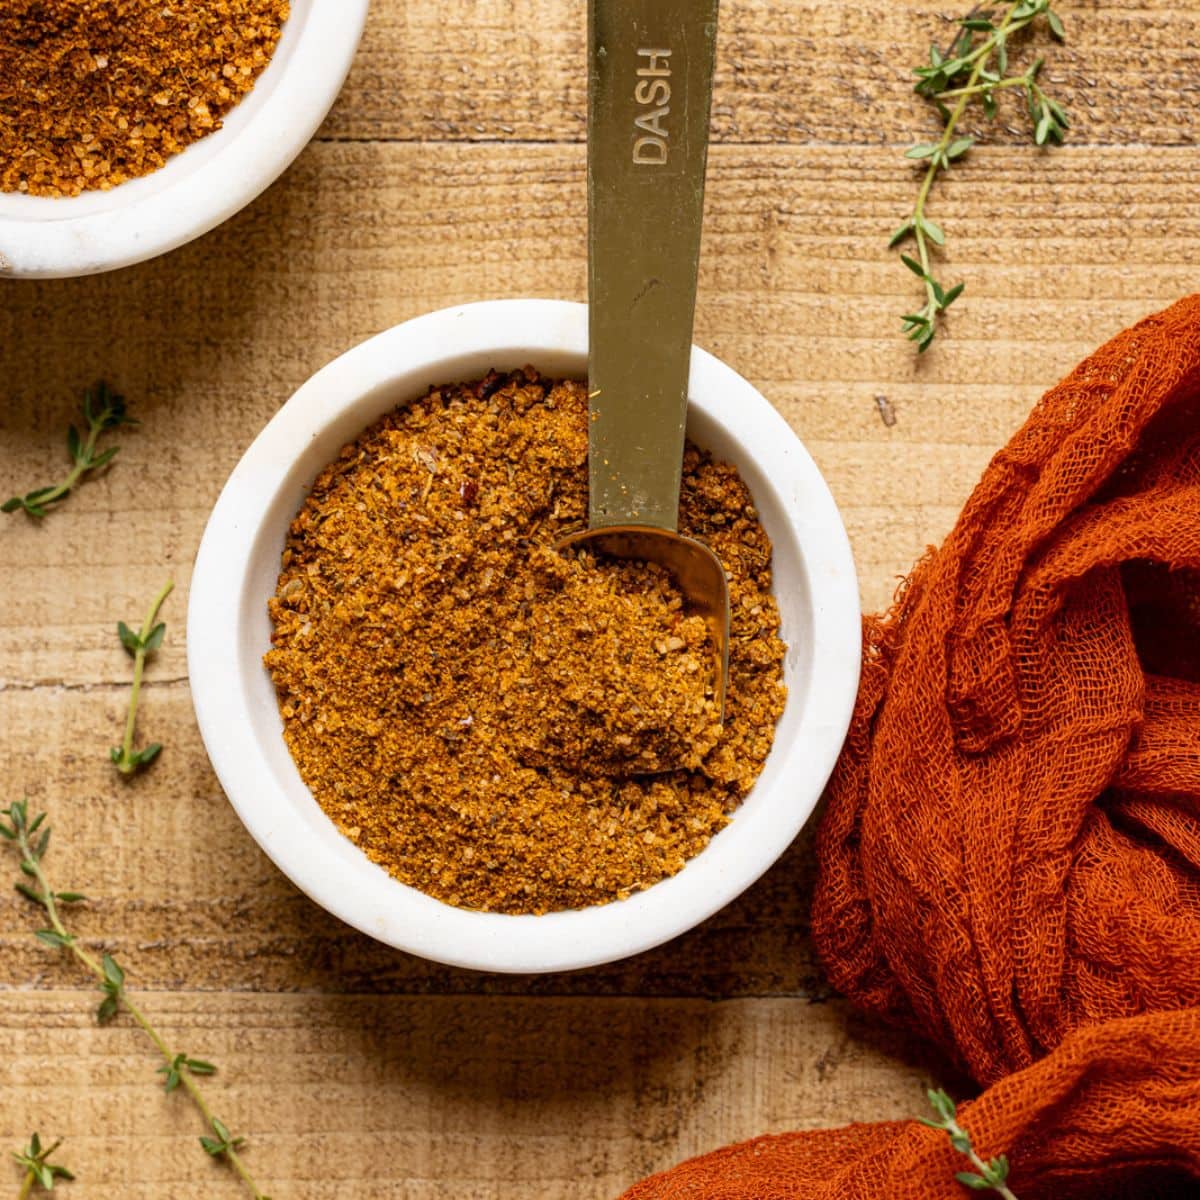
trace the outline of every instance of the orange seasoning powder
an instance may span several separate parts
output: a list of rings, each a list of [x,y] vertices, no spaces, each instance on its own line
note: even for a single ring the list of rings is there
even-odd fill
[[[167,0],[0,0],[0,190],[47,196],[73,196],[89,189],[107,189],[160,168],[169,157],[221,126],[221,118],[243,98],[271,58],[289,14],[288,0],[207,0],[203,3],[172,3]]]
[[[763,767],[785,699],[778,611],[771,594],[771,548],[747,489],[734,469],[688,445],[684,462],[679,528],[710,545],[729,572],[733,629],[725,723],[718,726],[712,698],[711,645],[704,621],[688,613],[671,578],[653,566],[558,554],[551,547],[561,535],[586,523],[588,396],[583,382],[547,380],[528,370],[434,390],[376,422],[323,471],[289,530],[276,594],[270,602],[274,644],[265,659],[278,691],[287,744],[307,787],[343,832],[396,877],[452,905],[516,913],[573,908],[623,898],[676,872],[725,825]]]

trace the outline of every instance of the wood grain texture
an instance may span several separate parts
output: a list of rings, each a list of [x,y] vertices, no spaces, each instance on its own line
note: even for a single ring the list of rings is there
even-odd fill
[[[534,977],[483,974],[442,967],[390,949],[354,931],[316,907],[279,873],[246,835],[210,770],[192,716],[185,684],[157,684],[152,675],[144,693],[142,728],[167,743],[161,761],[151,772],[115,788],[107,749],[118,737],[127,689],[111,685],[0,690],[0,725],[12,745],[27,747],[11,785],[53,815],[55,848],[52,865],[58,885],[97,898],[77,914],[81,933],[99,939],[149,988],[405,993],[464,993],[733,996],[758,995],[795,996],[809,1002],[826,999],[805,934],[811,853],[805,836],[760,886],[688,935],[631,960],[585,971]],[[0,978],[65,987],[75,978],[71,964],[57,960],[29,935],[29,912],[19,896],[0,890]]]
[[[386,138],[419,141],[585,140],[586,44],[580,6],[548,0],[450,0],[442,4],[381,5],[374,13],[342,102],[325,125],[325,136],[357,140]],[[953,39],[956,9],[917,0],[871,0],[858,4],[830,4],[815,0],[728,0],[722,6],[713,114],[713,137],[721,142],[868,145],[908,142],[933,124],[911,92],[911,68],[925,58],[930,41],[945,47]],[[1156,0],[1115,3],[1058,3],[1067,26],[1067,43],[1047,50],[1047,78],[1072,97],[1073,141],[1079,144],[1189,145],[1194,139],[1200,53],[1200,17],[1191,6]],[[1027,141],[1013,111],[999,131],[1000,140]]]
[[[768,1131],[842,1124],[860,1115],[864,1096],[876,1096],[880,1116],[904,1116],[928,1082],[923,1068],[897,1066],[871,1047],[839,1004],[812,1008],[786,1001],[582,1000],[234,995],[164,991],[153,995],[154,1010],[171,1040],[223,1064],[210,1086],[215,1111],[253,1143],[247,1161],[271,1195],[327,1200],[349,1196],[423,1200],[522,1200],[532,1194],[579,1200],[614,1194],[640,1177],[711,1146]],[[9,1052],[0,1058],[0,1138],[9,1144],[27,1136],[29,1124],[71,1131],[61,1157],[88,1178],[65,1195],[143,1200],[168,1195],[234,1200],[241,1192],[229,1175],[188,1145],[199,1124],[185,1100],[150,1084],[154,1065],[136,1031],[123,1027],[97,1030],[89,1015],[91,997],[57,990],[9,994],[0,1008],[0,1037]],[[33,1069],[52,1083],[29,1080]]]
[[[544,0],[376,0],[358,63],[320,138],[259,202],[199,242],[155,262],[93,279],[0,284],[0,498],[51,479],[64,465],[63,434],[83,385],[104,374],[128,396],[143,425],[124,434],[116,464],[40,525],[15,516],[0,521],[0,735],[10,795],[53,810],[55,878],[96,898],[78,917],[88,942],[114,950],[184,1047],[222,1063],[213,1092],[254,1142],[253,1159],[276,1200],[341,1196],[602,1199],[640,1175],[735,1137],[915,1112],[930,1067],[913,1047],[852,1020],[826,993],[807,938],[810,832],[742,899],[690,934],[627,963],[536,980],[450,970],[380,947],[317,910],[270,865],[242,830],[209,768],[191,714],[182,637],[190,564],[217,491],[249,441],[301,382],[337,353],[408,316],[468,299],[527,295],[583,299],[586,279],[583,156],[583,38],[578,7]],[[919,361],[895,333],[914,290],[883,243],[911,202],[916,179],[898,154],[929,122],[909,94],[906,67],[947,34],[946,11],[913,1],[845,7],[808,0],[728,0],[723,15],[696,339],[750,378],[783,412],[825,472],[851,532],[866,606],[881,608],[913,558],[945,533],[983,466],[1043,392],[1101,340],[1194,287],[1200,247],[1196,109],[1200,3],[1061,4],[1071,38],[1047,67],[1076,119],[1068,147],[1041,154],[1001,126],[935,197],[934,214],[950,235],[945,275],[968,283],[943,339]],[[63,1157],[85,1177],[66,1195],[221,1197],[240,1193],[194,1146],[194,1114],[153,1087],[153,1064],[130,1030],[93,1027],[94,991],[29,937],[30,912],[3,894],[0,932],[0,1148],[38,1129],[68,1138]],[[105,760],[118,735],[129,669],[114,624],[135,619],[168,573],[180,585],[165,607],[168,641],[150,669],[140,725],[168,746],[159,765],[126,787]]]

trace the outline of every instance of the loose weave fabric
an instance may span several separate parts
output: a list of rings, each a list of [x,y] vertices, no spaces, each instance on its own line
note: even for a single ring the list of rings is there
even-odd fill
[[[863,1010],[931,1039],[987,1091],[959,1111],[982,1154],[1008,1153],[1019,1197],[1200,1196],[1200,300],[1197,295],[1115,337],[1043,398],[1011,442],[993,459],[943,547],[920,561],[888,614],[865,621],[864,674],[850,736],[829,790],[818,837],[819,874],[813,912],[814,938],[831,982]],[[759,1139],[693,1161],[634,1187],[627,1200],[816,1200],[884,1195],[962,1197],[953,1173],[965,1165],[942,1134],[910,1122]]]
[[[974,1102],[959,1106],[959,1119],[985,1158],[1007,1150],[1013,1162],[1011,1188],[1024,1200],[1196,1200],[1200,1170],[1200,1021],[1194,1008],[1114,1021],[1077,1030],[1051,1056],[993,1086]],[[962,1200],[969,1195],[953,1176],[970,1165],[950,1146],[946,1134],[915,1122],[882,1122],[822,1131],[762,1137],[692,1160],[634,1186],[622,1200]]]

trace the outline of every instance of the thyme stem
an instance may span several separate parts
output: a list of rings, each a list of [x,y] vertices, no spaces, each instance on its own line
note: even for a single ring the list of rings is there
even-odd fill
[[[164,626],[156,625],[157,616],[164,601],[173,589],[173,581],[168,580],[156,595],[147,612],[139,631],[135,634],[122,624],[118,624],[118,633],[124,646],[133,655],[134,663],[131,689],[124,729],[123,745],[110,751],[110,758],[122,774],[131,775],[154,760],[161,750],[161,744],[153,743],[140,752],[133,751],[136,716],[146,659],[161,643]]]
[[[1004,1200],[1018,1200],[1015,1194],[1004,1183],[992,1185],[994,1191]],[[972,1148],[966,1155],[976,1170],[981,1172],[987,1169],[988,1165]]]
[[[976,1172],[957,1172],[955,1178],[965,1188],[976,1191],[992,1190],[1004,1200],[1019,1200],[1007,1186],[1009,1164],[1006,1156],[1002,1154],[987,1162],[975,1151],[969,1133],[958,1123],[956,1105],[946,1091],[930,1089],[926,1095],[938,1119],[918,1117],[922,1124],[946,1133],[954,1150],[966,1157]]]
[[[43,818],[28,823],[26,805],[19,801],[5,813],[12,825],[0,825],[0,833],[15,844],[21,855],[23,872],[35,882],[36,889],[18,885],[23,894],[41,904],[48,916],[54,944],[69,951],[78,963],[97,978],[112,1004],[110,1011],[115,1012],[118,1006],[125,1009],[175,1074],[209,1128],[215,1130],[220,1137],[219,1150],[205,1149],[215,1157],[222,1155],[257,1200],[267,1200],[237,1152],[241,1139],[233,1138],[215,1116],[189,1066],[186,1057],[175,1052],[129,995],[125,987],[123,971],[107,956],[100,960],[83,946],[63,923],[58,900],[71,893],[56,893],[51,887],[41,863],[48,837],[47,829],[38,842],[32,841]],[[148,618],[152,622],[167,587],[160,595]]]
[[[63,1164],[52,1162],[51,1158],[61,1144],[61,1138],[48,1146],[43,1147],[38,1132],[34,1131],[26,1148],[20,1152],[14,1152],[12,1157],[22,1169],[22,1178],[18,1193],[18,1200],[29,1197],[37,1186],[48,1192],[53,1190],[56,1179],[71,1180],[75,1177]]]
[[[927,207],[935,180],[975,145],[975,137],[962,135],[957,131],[968,106],[978,96],[988,117],[996,115],[995,92],[1018,87],[1024,90],[1033,124],[1036,145],[1060,141],[1068,124],[1065,112],[1036,82],[1044,60],[1038,58],[1023,74],[1006,77],[1009,38],[1043,16],[1056,39],[1063,36],[1062,22],[1050,6],[1050,0],[1011,0],[995,22],[991,12],[977,8],[959,21],[959,31],[947,53],[931,46],[929,64],[915,69],[919,79],[915,92],[937,104],[943,123],[939,140],[910,147],[905,156],[927,164],[909,219],[894,232],[889,245],[895,247],[912,237],[916,245],[916,257],[901,253],[902,263],[921,279],[926,299],[923,307],[902,317],[903,331],[922,353],[932,344],[940,317],[964,290],[962,282],[945,289],[933,276],[931,245],[943,246],[946,235],[928,216]]]
[[[37,503],[43,507],[56,502],[65,497],[79,481],[85,472],[90,468],[87,464],[94,458],[95,447],[102,427],[94,424],[90,429],[87,437],[83,444],[82,452],[65,478],[59,483],[51,487],[39,497]]]
[[[953,139],[957,125],[965,110],[987,60],[999,37],[1007,32],[1021,0],[1014,0],[998,28],[967,60],[974,62],[966,87],[945,122],[942,136],[936,144],[938,150],[932,155],[918,194],[913,213],[913,230],[924,275],[923,281],[927,299],[926,310],[930,315],[930,331],[933,318],[940,309],[933,278],[927,242],[925,208],[934,182],[947,160],[946,153]]]
[[[985,93],[1015,87],[1024,86],[1027,81],[1027,77],[1023,75],[1006,78],[995,83],[985,84],[978,84],[951,89],[937,93],[937,98],[944,101],[955,97],[979,95]]]
[[[98,471],[111,462],[120,447],[113,446],[98,454],[96,449],[99,436],[106,431],[124,425],[137,425],[138,421],[128,416],[124,399],[112,393],[104,383],[100,383],[85,393],[82,409],[87,426],[87,436],[82,438],[75,424],[68,429],[67,444],[73,467],[60,483],[35,489],[27,494],[10,497],[0,507],[0,512],[24,511],[30,517],[41,518],[47,515],[51,506],[64,500],[88,472]]]

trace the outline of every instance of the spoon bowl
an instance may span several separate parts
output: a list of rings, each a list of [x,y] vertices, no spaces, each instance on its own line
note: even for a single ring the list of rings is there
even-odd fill
[[[713,698],[720,719],[723,723],[728,672],[730,615],[728,582],[723,566],[710,548],[700,541],[675,532],[655,527],[630,525],[584,529],[567,535],[556,544],[556,550],[590,548],[607,557],[648,562],[660,566],[670,573],[683,595],[689,609],[704,619],[709,628],[713,651]]]

